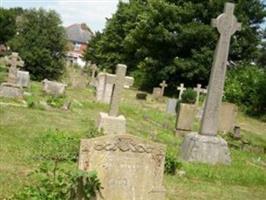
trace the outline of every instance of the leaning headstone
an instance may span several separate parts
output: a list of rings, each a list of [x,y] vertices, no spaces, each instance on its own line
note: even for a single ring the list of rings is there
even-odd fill
[[[165,146],[141,139],[137,137],[129,135],[109,135],[96,138],[81,140],[79,162],[79,169],[86,171],[96,171],[99,179],[103,187],[100,194],[97,195],[96,200],[100,200],[104,199],[109,200],[164,200],[165,196],[165,190],[163,186],[164,163],[165,155]]]
[[[126,132],[126,120],[124,116],[123,115],[119,115],[119,106],[121,98],[121,95],[124,88],[124,85],[132,85],[134,80],[134,79],[130,77],[126,77],[126,71],[127,67],[125,65],[119,64],[118,63],[116,71],[116,75],[109,75],[107,74],[106,78],[106,82],[114,85],[114,88],[111,101],[109,113],[105,113],[101,112],[100,115],[98,122],[98,128],[104,130],[102,131],[106,134],[125,134]]]
[[[191,132],[193,128],[194,119],[195,119],[196,110],[196,106],[193,104],[185,104],[181,103],[179,106],[176,123],[176,128],[177,132],[183,133],[187,132]]]
[[[30,80],[30,76],[29,72],[25,71],[18,71],[17,74],[17,79],[16,84],[21,87],[27,87],[25,88],[29,87]]]
[[[157,99],[161,98],[161,93],[162,93],[161,89],[162,88],[156,87],[154,88],[153,89],[153,93],[152,94],[153,98]]]
[[[179,90],[179,95],[178,99],[181,100],[182,98],[182,96],[183,92],[187,89],[185,88],[183,83],[181,83],[179,87],[177,87],[178,92]]]
[[[65,93],[65,89],[67,85],[65,84],[53,81],[50,81],[46,79],[42,81],[43,87],[43,91],[47,94],[54,96],[63,96]]]
[[[236,118],[238,109],[236,105],[231,103],[222,103],[219,110],[219,122],[218,131],[225,132],[225,133],[232,132],[236,124]]]
[[[241,26],[234,15],[234,11],[235,5],[232,3],[226,3],[225,6],[224,13],[217,18],[212,21],[213,26],[217,28],[220,35],[217,47],[215,53],[211,74],[209,82],[207,98],[200,129],[200,134],[195,133],[187,134],[183,142],[181,153],[183,159],[189,161],[204,162],[202,163],[217,164],[219,163],[224,164],[228,164],[231,162],[230,153],[227,143],[224,139],[217,137],[217,133],[219,125],[219,108],[221,104],[222,100],[227,63],[229,53],[231,36],[238,30],[240,30]]]
[[[172,114],[176,114],[176,109],[177,101],[179,100],[175,99],[171,98],[172,99],[168,99],[167,105],[166,112]]]

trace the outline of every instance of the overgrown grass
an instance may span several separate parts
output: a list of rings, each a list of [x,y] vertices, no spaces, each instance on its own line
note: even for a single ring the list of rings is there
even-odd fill
[[[266,157],[264,153],[254,153],[231,147],[232,165],[228,166],[212,166],[201,164],[193,164],[179,161],[179,148],[183,138],[175,135],[175,117],[164,113],[165,103],[154,102],[150,99],[146,102],[139,101],[135,100],[135,91],[131,90],[126,90],[121,105],[121,113],[125,115],[127,119],[127,132],[156,142],[167,144],[167,150],[171,155],[175,155],[180,163],[180,169],[186,173],[181,176],[177,173],[176,175],[165,175],[165,183],[167,190],[167,200],[186,199],[264,199],[266,190]],[[108,112],[108,105],[101,104],[95,102],[94,91],[91,89],[68,89],[66,95],[66,99],[72,102],[71,107],[69,111],[64,111],[59,108],[53,108],[50,110],[44,110],[37,107],[29,108],[0,105],[0,186],[0,200],[19,190],[24,184],[36,181],[26,175],[38,168],[41,161],[37,159],[33,159],[33,153],[39,149],[35,142],[46,135],[50,130],[62,132],[77,139],[89,137],[91,133],[100,111]],[[266,124],[239,114],[238,121],[242,129],[243,137],[255,146],[265,146],[265,138]],[[34,82],[28,90],[32,95],[32,102],[46,101],[48,97],[42,93],[40,83]],[[76,162],[66,163],[67,167],[76,167]],[[1,98],[0,102],[10,102],[10,100]],[[198,123],[195,123],[195,130],[199,129]],[[20,100],[15,103],[22,104]]]

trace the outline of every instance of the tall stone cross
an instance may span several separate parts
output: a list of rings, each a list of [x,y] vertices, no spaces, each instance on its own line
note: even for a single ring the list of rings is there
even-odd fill
[[[179,87],[177,87],[178,92],[179,90],[179,95],[178,99],[181,100],[183,92],[187,89],[185,88],[183,83],[181,83]]]
[[[126,77],[126,73],[127,67],[126,65],[118,64],[116,68],[116,75],[108,74],[106,76],[106,82],[114,85],[113,92],[112,94],[110,107],[109,116],[114,116],[114,117],[118,116],[119,109],[119,105],[121,97],[122,92],[125,85],[132,86],[134,81],[135,80],[131,77]]]
[[[217,18],[212,20],[212,25],[217,28],[219,33],[220,33],[220,37],[216,49],[211,73],[209,82],[207,98],[206,104],[204,110],[202,121],[201,123],[200,134],[205,135],[216,136],[218,128],[218,114],[220,105],[222,101],[225,77],[227,66],[226,66],[228,58],[229,53],[231,36],[237,31],[241,31],[241,24],[237,22],[237,20],[234,15],[234,11],[235,5],[232,3],[226,3],[225,6],[224,13]]]
[[[6,63],[8,65],[10,65],[9,70],[8,79],[8,83],[16,84],[17,76],[17,67],[23,67],[24,65],[24,61],[19,57],[18,53],[14,52],[8,57],[7,56]]]
[[[196,91],[197,94],[196,99],[196,105],[200,104],[199,103],[200,94],[203,93],[205,93],[205,89],[201,88],[202,85],[201,84],[197,84],[197,87],[192,89],[195,91]]]
[[[167,86],[165,79],[161,84],[160,82],[161,90],[161,96],[165,95],[164,94],[165,89],[168,85]]]

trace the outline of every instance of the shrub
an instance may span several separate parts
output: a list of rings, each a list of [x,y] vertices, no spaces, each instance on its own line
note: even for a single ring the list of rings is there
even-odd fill
[[[194,104],[195,104],[196,100],[197,93],[196,95],[196,93],[193,89],[189,88],[183,92],[182,97],[181,103]]]
[[[34,144],[38,147],[36,152],[34,152],[37,159],[41,159],[42,163],[39,169],[32,173],[31,175],[36,182],[33,184],[26,186],[19,192],[10,199],[15,200],[34,199],[39,200],[71,200],[76,199],[91,200],[95,198],[97,193],[100,193],[101,185],[96,173],[97,172],[86,172],[70,168],[65,164],[74,164],[77,160],[79,145],[79,139],[71,136],[64,132],[56,130],[50,130],[38,138],[37,138]]]
[[[65,97],[61,96],[59,97],[49,96],[47,100],[48,105],[49,105],[55,108],[60,108],[64,105],[65,99]]]
[[[189,88],[188,89],[184,91],[181,97],[181,98],[182,99],[177,101],[176,109],[176,113],[180,112],[179,111],[180,105],[182,103],[191,104],[195,104],[196,100],[197,93],[193,90],[193,89]]]
[[[34,98],[31,96],[27,96],[26,99],[27,107],[29,108],[33,108],[35,105]]]
[[[96,172],[90,172],[88,173],[83,171],[77,170],[70,171],[72,170],[57,169],[56,173],[53,173],[53,169],[49,168],[49,165],[43,164],[40,169],[35,171],[32,175],[40,178],[37,183],[30,186],[26,186],[19,192],[10,199],[15,200],[36,199],[41,200],[71,200],[76,199],[91,200],[96,197],[96,193],[100,193],[101,184],[97,176]]]
[[[167,174],[174,175],[176,174],[176,170],[181,168],[182,165],[180,161],[177,160],[176,155],[172,154],[167,151],[165,161],[165,167],[164,172]]]
[[[66,161],[76,161],[77,159],[79,147],[79,139],[72,136],[64,132],[57,130],[48,130],[48,131],[41,136],[41,137],[37,138],[35,142],[37,151],[36,150],[35,155],[36,157],[45,161],[53,161],[55,164],[55,168],[59,162]]]
[[[248,65],[241,65],[233,69],[229,70],[226,80],[225,87],[224,100],[234,103],[241,107],[245,110],[250,114],[261,115],[265,110],[265,106],[266,96],[265,87],[266,71],[256,66]]]

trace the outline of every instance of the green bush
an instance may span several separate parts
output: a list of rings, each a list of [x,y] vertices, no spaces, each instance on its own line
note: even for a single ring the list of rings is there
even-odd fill
[[[60,108],[64,105],[65,99],[65,97],[61,96],[59,97],[49,96],[47,100],[48,105],[49,105],[55,108]]]
[[[31,96],[27,96],[25,100],[26,100],[27,106],[29,108],[34,108],[35,106],[35,102],[33,97]]]
[[[164,171],[166,174],[175,175],[178,168],[179,170],[182,166],[181,162],[177,160],[177,156],[171,153],[170,153],[167,151],[165,159],[165,167]]]
[[[265,103],[266,101],[265,82],[266,84],[266,73],[263,69],[256,66],[248,65],[241,65],[233,69],[229,70],[226,81],[225,86],[224,100],[234,103],[243,108],[248,113],[258,115],[265,113],[266,109]]]
[[[38,138],[35,141],[37,151],[35,152],[35,156],[39,159],[41,159],[45,161],[54,161],[56,166],[59,162],[66,161],[76,161],[77,159],[79,148],[79,139],[75,137],[71,136],[67,133],[57,130],[48,130],[48,131]]]
[[[181,97],[182,98],[181,103],[194,104],[195,104],[196,100],[197,93],[196,95],[196,93],[193,89],[189,88],[188,89],[184,91]]]
[[[96,172],[90,172],[88,173],[80,170],[74,171],[62,169],[57,169],[54,174],[54,170],[49,167],[49,165],[45,164],[41,168],[34,172],[31,176],[35,176],[39,179],[37,183],[30,186],[26,186],[19,192],[10,199],[15,200],[21,200],[30,199],[35,200],[33,199],[40,200],[71,200],[76,199],[91,200],[95,198],[97,193],[100,193],[101,184],[97,176]]]
[[[35,140],[33,144],[36,145],[36,151],[34,154],[35,159],[40,159],[42,162],[39,169],[34,172],[30,175],[36,181],[32,184],[26,186],[19,192],[10,199],[15,200],[33,199],[39,200],[71,200],[76,199],[91,200],[95,198],[96,194],[100,192],[101,186],[100,182],[97,176],[96,172],[86,172],[74,169],[70,166],[76,165],[79,148],[79,139],[61,131],[55,130],[48,130],[48,131]]]
[[[188,89],[184,91],[181,97],[181,98],[182,99],[177,101],[176,110],[177,114],[179,111],[180,105],[181,103],[190,104],[195,104],[196,100],[197,93],[193,90],[194,89],[189,88]]]

